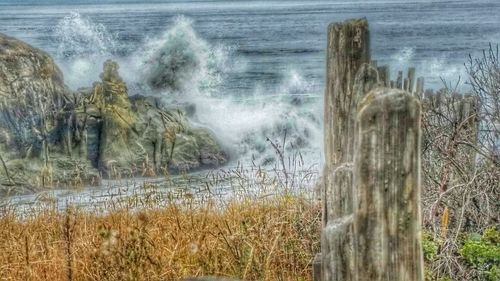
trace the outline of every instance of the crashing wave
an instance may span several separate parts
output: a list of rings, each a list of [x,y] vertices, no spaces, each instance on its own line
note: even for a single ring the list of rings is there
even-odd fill
[[[227,92],[223,86],[228,76],[242,70],[242,59],[233,55],[231,47],[213,45],[199,36],[193,27],[193,22],[185,17],[177,17],[169,28],[160,36],[145,39],[142,45],[135,50],[128,50],[129,56],[120,58],[117,51],[119,43],[116,36],[111,35],[104,26],[95,23],[74,12],[60,21],[56,29],[56,34],[60,40],[58,57],[67,76],[66,82],[73,88],[91,85],[93,81],[98,80],[97,74],[103,62],[110,58],[119,62],[121,73],[129,88],[129,94],[153,95],[161,98],[169,105],[190,105],[197,110],[190,116],[198,125],[211,129],[231,154],[231,159],[238,161],[263,165],[272,163],[276,152],[270,142],[282,144],[285,138],[284,151],[301,151],[306,155],[314,155],[312,162],[319,162],[321,130],[320,102],[313,94],[321,91],[312,86],[318,84],[307,80],[297,71],[292,69],[285,72],[281,83],[273,88],[261,88],[257,85],[250,92]]]
[[[200,37],[193,28],[192,21],[184,17],[178,17],[170,28],[161,37],[148,39],[144,45],[136,54],[136,60],[141,61],[136,67],[143,72],[141,81],[151,88],[152,94],[159,95],[170,102],[174,101],[193,104],[196,110],[192,117],[200,125],[210,128],[231,153],[233,159],[245,162],[253,161],[257,164],[269,164],[275,157],[275,151],[270,141],[277,142],[287,136],[284,150],[289,151],[307,150],[316,152],[317,160],[319,159],[321,127],[321,120],[316,107],[321,106],[310,95],[315,92],[314,83],[308,82],[295,69],[284,73],[282,83],[273,89],[261,89],[256,87],[253,92],[241,93],[224,93],[222,87],[225,77],[232,72],[234,66],[231,62],[237,60],[226,47],[214,46]]]
[[[184,17],[177,17],[174,22],[171,28],[158,38],[148,40],[139,52],[143,60],[141,67],[143,74],[144,81],[151,89],[165,93],[199,94],[201,90],[204,94],[220,85],[223,80],[223,75],[227,70],[228,67],[227,52],[224,48],[211,46],[209,43],[199,37],[192,26],[192,21]]]
[[[92,82],[98,80],[98,75],[104,62],[108,59],[116,57],[118,46],[117,37],[108,31],[104,25],[95,23],[91,19],[84,17],[78,13],[74,12],[59,21],[54,30],[58,44],[56,58],[63,71],[66,75],[66,83],[73,88],[77,88],[91,85]]]
[[[58,56],[63,57],[81,57],[81,56],[98,54],[103,55],[107,55],[116,53],[117,47],[116,40],[116,36],[109,32],[104,25],[95,23],[88,18],[82,17],[78,12],[73,12],[59,21],[55,29],[55,34],[59,41],[58,50]]]

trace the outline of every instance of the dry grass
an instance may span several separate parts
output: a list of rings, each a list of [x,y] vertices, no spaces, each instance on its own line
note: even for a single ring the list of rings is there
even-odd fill
[[[40,212],[27,218],[19,218],[14,211],[4,210],[0,212],[0,280],[178,280],[188,276],[212,275],[239,278],[247,280],[311,280],[311,262],[315,253],[319,252],[320,206],[298,196],[283,195],[268,199],[248,201],[243,200],[231,202],[222,207],[209,203],[194,207],[188,204],[169,203],[162,206],[134,211],[126,209],[117,209],[105,214],[68,208],[65,212],[58,212],[52,209]]]

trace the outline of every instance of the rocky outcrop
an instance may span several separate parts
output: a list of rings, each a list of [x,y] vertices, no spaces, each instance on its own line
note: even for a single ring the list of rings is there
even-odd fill
[[[78,174],[84,172],[88,163],[67,156],[67,141],[70,134],[70,125],[73,109],[72,96],[64,84],[62,74],[49,55],[22,42],[13,38],[0,34],[0,152],[2,167],[0,171],[1,182],[2,186],[19,187],[45,186],[65,179],[69,181],[78,180]]]
[[[226,156],[209,130],[192,126],[183,110],[163,104],[159,99],[142,96],[129,97],[126,84],[120,77],[118,64],[112,61],[105,62],[101,80],[90,88],[74,93],[65,86],[62,73],[48,54],[16,39],[0,34],[0,190],[9,188],[22,193],[25,189],[72,184],[98,183],[101,177],[152,176],[174,171],[188,171],[194,169],[220,165],[226,162]]]
[[[46,146],[51,142],[56,142],[60,140],[49,133],[61,126],[61,121],[58,117],[59,113],[67,111],[69,104],[61,72],[48,55],[17,40],[6,36],[0,36],[0,90],[2,118],[0,120],[0,125],[2,129],[2,144],[9,146],[10,152],[20,157],[44,156]]]

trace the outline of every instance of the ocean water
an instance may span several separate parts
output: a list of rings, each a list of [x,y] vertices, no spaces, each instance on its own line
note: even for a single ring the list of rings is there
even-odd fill
[[[190,103],[196,105],[196,113],[192,119],[198,125],[211,128],[231,155],[233,161],[255,162],[260,165],[272,164],[276,152],[270,143],[285,144],[286,151],[299,153],[310,163],[322,163],[322,99],[325,71],[326,28],[329,23],[352,18],[365,17],[370,21],[372,56],[382,64],[390,64],[393,73],[411,66],[417,67],[417,76],[425,76],[427,88],[440,88],[442,78],[454,84],[459,77],[465,82],[464,64],[469,53],[478,54],[491,43],[500,43],[500,0],[454,1],[404,0],[304,1],[193,1],[134,1],[130,0],[96,1],[75,1],[63,0],[41,1],[12,1],[0,0],[0,32],[19,38],[50,53],[64,72],[67,85],[73,89],[90,86],[98,79],[104,60],[113,59],[120,63],[120,72],[128,84],[130,94],[157,95],[172,103]],[[146,85],[160,73],[169,79],[160,91]]]

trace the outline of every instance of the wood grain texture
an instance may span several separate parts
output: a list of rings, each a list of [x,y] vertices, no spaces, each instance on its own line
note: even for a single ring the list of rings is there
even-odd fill
[[[420,147],[420,102],[408,93],[397,89],[378,88],[369,93],[360,104],[356,126],[357,138],[354,165],[354,184],[356,192],[354,196],[354,226],[355,280],[392,281],[423,281],[423,261],[420,238]]]
[[[365,18],[359,20],[350,20],[343,23],[339,23],[331,24],[328,29],[327,64],[327,81],[324,104],[325,104],[325,114],[324,118],[325,130],[325,158],[327,165],[336,165],[340,163],[352,161],[352,155],[347,151],[352,151],[352,147],[348,148],[350,141],[353,137],[353,133],[347,124],[349,120],[348,116],[355,110],[354,95],[353,90],[355,77],[362,64],[370,63],[370,56],[368,23]]]
[[[322,280],[352,280],[351,276],[354,269],[352,239],[352,161],[353,157],[355,120],[358,101],[373,88],[377,86],[378,76],[374,62],[370,62],[368,22],[363,19],[330,25],[328,35],[327,72],[327,87],[325,95],[325,144],[326,158],[323,199],[324,208],[323,213],[322,254]]]

